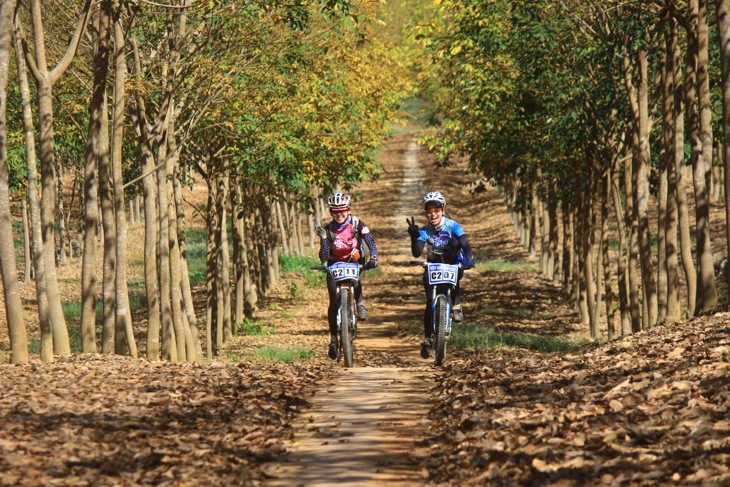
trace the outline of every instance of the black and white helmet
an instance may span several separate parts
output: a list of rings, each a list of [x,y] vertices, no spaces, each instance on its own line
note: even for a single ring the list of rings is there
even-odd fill
[[[335,193],[328,197],[327,203],[330,209],[349,209],[351,199],[349,195],[342,193]]]
[[[434,203],[441,207],[442,210],[444,210],[446,205],[446,200],[442,193],[438,192],[429,192],[424,196],[423,200],[424,208],[429,202]]]

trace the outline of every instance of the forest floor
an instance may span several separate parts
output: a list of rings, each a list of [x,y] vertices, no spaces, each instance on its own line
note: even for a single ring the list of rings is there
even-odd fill
[[[327,358],[326,291],[294,273],[284,274],[262,304],[251,325],[257,332],[235,337],[218,360],[206,365],[178,364],[90,354],[60,358],[53,364],[0,365],[0,485],[469,485],[727,485],[730,481],[730,314],[720,313],[650,330],[608,343],[587,343],[587,329],[566,304],[559,287],[536,273],[536,263],[521,245],[497,189],[474,193],[476,178],[461,164],[436,170],[430,157],[414,145],[413,133],[403,132],[388,141],[379,158],[386,171],[378,180],[357,187],[353,210],[372,230],[378,243],[380,267],[364,276],[364,294],[371,317],[360,324],[353,369]],[[463,278],[464,323],[454,329],[454,335],[475,329],[494,328],[505,346],[485,350],[449,348],[443,368],[419,357],[424,301],[420,269],[410,264],[405,217],[422,219],[420,199],[426,190],[441,190],[448,198],[447,214],[465,226],[480,265]],[[537,352],[507,344],[514,335],[585,344],[568,352]],[[301,360],[288,363],[267,361],[265,351],[298,353]],[[509,266],[487,266],[495,262],[510,262]]]

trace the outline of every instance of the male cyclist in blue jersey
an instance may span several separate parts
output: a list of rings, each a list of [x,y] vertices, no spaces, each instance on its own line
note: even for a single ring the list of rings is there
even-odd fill
[[[316,231],[320,238],[320,248],[319,257],[321,261],[330,264],[337,262],[357,262],[363,264],[365,269],[372,269],[377,267],[377,248],[371,231],[359,218],[350,214],[350,196],[339,192],[330,196],[327,202],[333,220],[324,227],[316,225]],[[333,360],[337,358],[338,350],[337,318],[338,308],[337,285],[331,275],[327,273],[327,283],[329,298],[328,317],[331,339],[328,355]],[[362,284],[358,281],[354,291],[357,304],[358,318],[363,321],[367,319],[368,313],[363,303]],[[364,263],[363,242],[367,245],[370,255],[369,260]]]
[[[460,281],[463,276],[464,269],[470,269],[474,267],[473,253],[468,241],[467,235],[459,223],[445,216],[446,198],[439,192],[429,192],[424,196],[423,201],[426,217],[428,221],[426,225],[419,229],[415,224],[415,217],[408,221],[408,232],[411,238],[411,250],[414,257],[422,256],[425,247],[427,261],[457,265],[461,264],[458,274],[457,285],[452,295],[453,305],[453,320],[459,322],[463,320],[463,313],[460,301]],[[423,318],[425,339],[422,343],[421,354],[422,358],[429,358],[433,331],[433,323],[431,311],[432,305],[432,287],[428,283],[427,276],[425,272],[423,280],[427,301]]]

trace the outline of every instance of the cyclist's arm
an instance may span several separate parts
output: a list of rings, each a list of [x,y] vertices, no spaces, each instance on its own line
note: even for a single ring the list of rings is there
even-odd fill
[[[331,255],[331,247],[329,239],[325,238],[320,240],[320,247],[319,258],[321,262],[326,262],[330,259]]]
[[[465,257],[469,262],[474,260],[473,256],[473,252],[468,241],[466,234],[463,234],[458,237],[459,243],[464,252]]]
[[[419,238],[411,238],[411,249],[413,257],[420,257],[423,251],[426,241]]]
[[[363,236],[363,241],[367,246],[370,252],[370,259],[377,261],[378,256],[377,247],[372,233],[368,233]]]

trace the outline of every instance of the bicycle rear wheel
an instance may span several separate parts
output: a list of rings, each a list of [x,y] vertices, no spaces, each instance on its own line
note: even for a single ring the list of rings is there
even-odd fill
[[[349,368],[353,366],[353,354],[351,330],[351,324],[352,320],[351,309],[352,304],[350,299],[350,295],[347,289],[340,289],[339,300],[340,305],[339,309],[340,317],[340,342],[342,350],[342,355],[344,359],[344,365]]]
[[[438,366],[442,365],[445,358],[446,350],[446,337],[449,315],[448,299],[443,295],[439,295],[436,297],[435,308],[435,320],[434,324],[435,338],[433,346],[435,351],[434,365]]]

